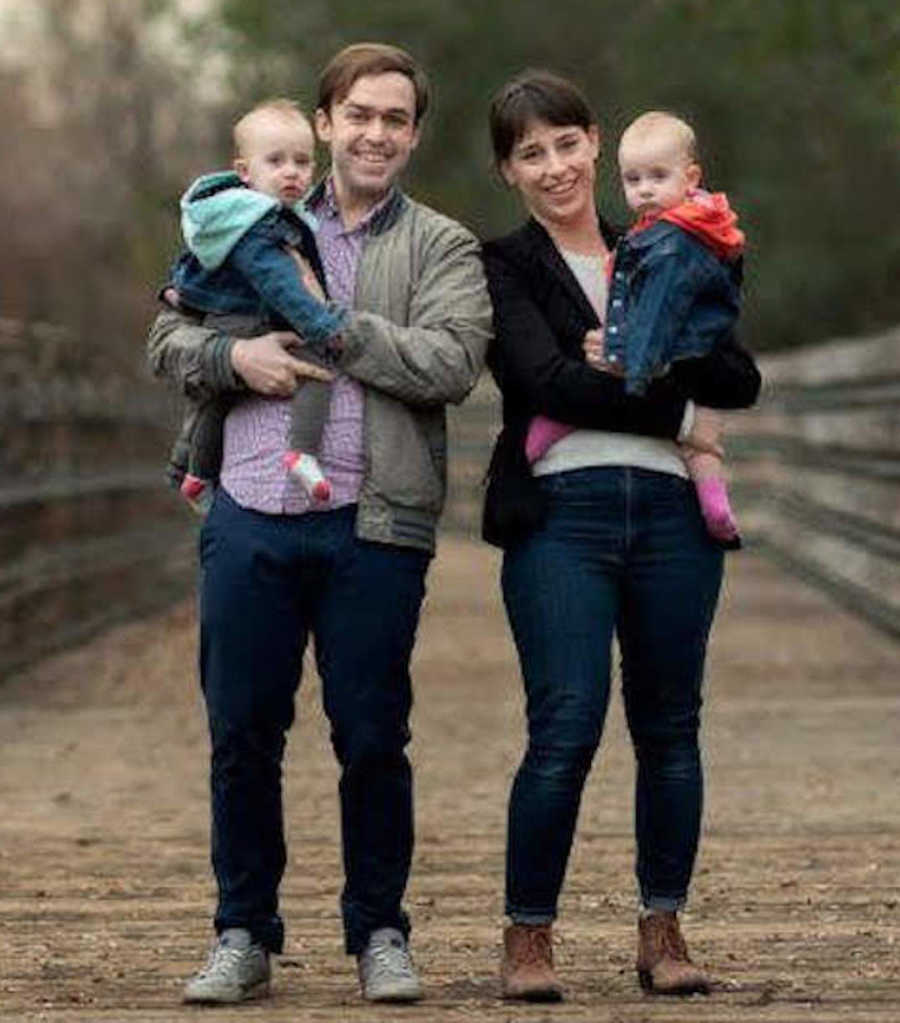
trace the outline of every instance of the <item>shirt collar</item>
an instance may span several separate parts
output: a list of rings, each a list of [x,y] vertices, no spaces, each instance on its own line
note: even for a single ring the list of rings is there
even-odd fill
[[[340,211],[337,204],[334,186],[333,177],[329,174],[311,197],[309,204],[317,217],[324,219],[338,220],[342,224]],[[345,232],[349,234],[366,231],[394,199],[398,193],[397,185],[392,185],[384,197],[374,206],[365,215],[351,230]]]

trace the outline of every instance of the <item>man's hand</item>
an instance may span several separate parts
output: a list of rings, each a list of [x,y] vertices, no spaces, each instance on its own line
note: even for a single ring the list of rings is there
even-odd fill
[[[724,459],[725,452],[719,440],[723,429],[724,419],[720,412],[705,406],[695,406],[693,423],[690,432],[683,442],[686,447],[696,451],[715,455]]]
[[[307,379],[329,381],[333,379],[333,374],[322,368],[296,358],[287,350],[299,343],[298,337],[291,332],[275,331],[252,339],[236,339],[231,350],[231,362],[235,371],[253,391],[266,396],[289,397]]]

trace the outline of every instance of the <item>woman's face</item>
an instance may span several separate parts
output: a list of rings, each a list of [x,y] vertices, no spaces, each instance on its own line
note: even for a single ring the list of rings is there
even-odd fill
[[[500,171],[507,184],[518,189],[529,212],[539,221],[550,226],[571,224],[587,213],[593,215],[596,164],[599,154],[599,137],[597,127],[559,126],[540,121],[531,121],[515,144],[508,159],[500,163]]]

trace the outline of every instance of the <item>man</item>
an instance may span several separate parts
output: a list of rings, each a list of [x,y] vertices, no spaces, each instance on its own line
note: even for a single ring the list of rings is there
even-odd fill
[[[315,122],[319,138],[331,151],[331,171],[310,197],[330,298],[350,307],[335,353],[337,373],[319,458],[334,488],[330,503],[313,508],[281,462],[287,445],[291,392],[316,370],[287,350],[295,336],[275,333],[252,339],[227,338],[168,308],[159,314],[148,339],[151,365],[190,393],[234,392],[238,397],[226,420],[220,485],[201,535],[200,663],[211,737],[212,857],[219,895],[215,924],[217,938],[206,967],[186,985],[186,1002],[235,1002],[269,993],[269,955],[282,949],[283,929],[276,897],[285,862],[280,774],[286,732],[292,723],[303,650],[312,632],[335,753],[341,766],[340,799],[345,883],[341,899],[346,951],[357,957],[362,996],[370,1001],[414,1001],[423,994],[407,945],[410,924],[401,904],[412,853],[412,780],[406,747],[411,696],[409,662],[445,487],[445,404],[462,401],[479,376],[492,323],[477,241],[463,227],[404,196],[396,184],[418,142],[428,103],[428,81],[409,55],[391,46],[361,43],[339,52],[321,75]]]

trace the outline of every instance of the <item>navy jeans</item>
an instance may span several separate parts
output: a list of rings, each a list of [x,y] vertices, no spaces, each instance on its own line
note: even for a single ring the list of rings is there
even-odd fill
[[[292,723],[304,647],[312,633],[333,747],[341,769],[339,788],[345,880],[341,901],[347,953],[358,954],[374,929],[391,925],[408,935],[409,923],[401,904],[409,872],[413,839],[412,778],[406,751],[411,694],[409,666],[430,557],[427,552],[360,541],[354,535],[356,506],[300,516],[268,515],[240,508],[220,487],[201,534],[200,662],[211,740],[212,858],[219,894],[215,928],[244,927],[270,951],[281,951],[284,927],[278,911],[278,889],[285,865],[281,772],[286,733]]]
[[[546,923],[555,918],[584,783],[601,736],[609,698],[611,641],[615,630],[621,648],[624,704],[637,762],[635,817],[638,886],[644,905],[677,910],[685,900],[697,849],[702,805],[702,776],[698,740],[701,687],[707,639],[717,601],[722,572],[722,552],[708,540],[691,483],[673,475],[631,468],[603,467],[564,472],[541,478],[540,484],[550,498],[546,524],[505,554],[502,576],[504,598],[524,677],[529,744],[512,786],[508,822],[506,913],[518,923]]]

